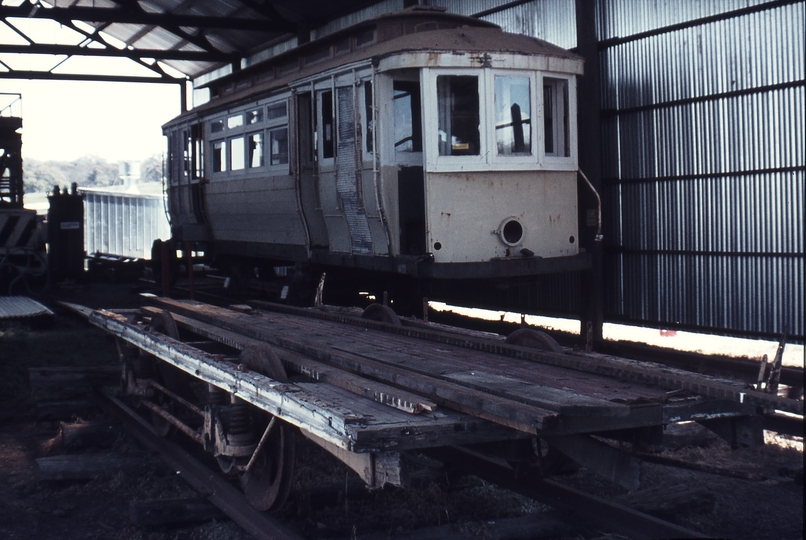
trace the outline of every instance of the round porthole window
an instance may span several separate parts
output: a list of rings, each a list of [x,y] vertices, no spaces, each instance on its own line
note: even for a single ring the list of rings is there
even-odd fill
[[[515,217],[509,217],[501,225],[499,234],[502,241],[509,246],[515,246],[521,243],[524,235],[524,229],[520,222]]]

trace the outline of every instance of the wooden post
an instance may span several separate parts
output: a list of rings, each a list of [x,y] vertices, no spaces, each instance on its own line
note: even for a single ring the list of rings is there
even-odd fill
[[[596,0],[576,0],[577,53],[585,59],[584,73],[578,80],[577,92],[578,98],[578,141],[579,167],[585,174],[596,191],[602,195],[601,108],[599,54],[596,32]],[[597,346],[603,340],[603,322],[604,316],[602,295],[603,285],[603,269],[602,242],[593,240],[597,230],[586,225],[587,209],[597,207],[593,194],[586,187],[584,192],[580,192],[579,203],[579,226],[580,246],[585,246],[592,255],[592,268],[586,272],[580,272],[581,294],[580,335],[584,336],[587,330],[586,321],[592,321],[593,345]]]
[[[194,276],[192,255],[191,246],[190,242],[186,241],[184,245],[185,247],[189,285],[189,296],[191,300],[195,300],[194,281]]]
[[[171,240],[166,242],[161,242],[161,259],[162,296],[166,298],[170,298],[170,273],[171,259],[173,255],[170,248],[172,244]]]

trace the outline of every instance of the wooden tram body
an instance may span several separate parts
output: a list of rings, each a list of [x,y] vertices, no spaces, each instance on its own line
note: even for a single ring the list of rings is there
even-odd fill
[[[578,221],[576,81],[583,68],[582,58],[550,44],[524,36],[505,33],[488,22],[418,7],[371,20],[276,55],[208,83],[211,100],[163,126],[169,144],[168,191],[173,239],[196,244],[220,264],[268,272],[280,266],[307,265],[332,272],[361,270],[426,279],[503,278],[587,269],[589,258],[580,246]]]

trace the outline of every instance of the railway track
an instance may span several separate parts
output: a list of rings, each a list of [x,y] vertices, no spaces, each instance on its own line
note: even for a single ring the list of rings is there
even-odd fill
[[[516,480],[512,469],[490,461],[466,449],[453,448],[431,452],[434,457],[463,464],[465,472],[559,510],[566,519],[571,518],[573,525],[566,530],[604,530],[631,538],[705,538],[701,534],[593,495],[584,493],[549,479],[537,479],[525,490],[523,479]],[[303,536],[286,523],[265,513],[252,509],[242,493],[176,442],[163,438],[155,432],[153,426],[128,405],[108,392],[100,392],[105,407],[111,407],[124,418],[124,428],[147,449],[157,453],[162,460],[194,489],[257,540],[302,540]],[[449,538],[450,534],[445,528],[436,527],[417,531],[408,531],[401,534],[413,537],[424,537],[439,533],[441,538]],[[358,538],[373,538],[373,532]],[[549,514],[549,520],[556,520],[555,514]],[[582,526],[580,520],[591,524]],[[486,526],[484,521],[479,526]]]
[[[102,399],[123,416],[126,430],[149,450],[157,452],[163,460],[197,491],[257,540],[304,540],[301,536],[278,520],[267,514],[258,511],[251,507],[242,492],[237,489],[215,472],[195,458],[186,450],[177,444],[162,437],[155,432],[153,427],[123,401],[108,392],[101,392]]]

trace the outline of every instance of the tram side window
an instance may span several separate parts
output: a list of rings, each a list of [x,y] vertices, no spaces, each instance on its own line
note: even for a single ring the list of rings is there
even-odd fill
[[[248,135],[248,168],[255,168],[262,167],[264,163],[263,146],[263,138],[261,133],[255,133]]]
[[[187,183],[191,176],[193,168],[192,158],[193,142],[189,130],[183,130],[182,135],[184,143],[183,156],[183,160],[182,183]]]
[[[422,152],[422,134],[420,110],[421,106],[420,93],[420,87],[418,82],[400,81],[393,81],[395,148],[395,152]]]
[[[480,151],[478,78],[474,76],[452,76],[445,75],[437,77],[438,113],[439,145],[439,155],[448,156],[479,155]]]
[[[227,169],[226,165],[227,161],[226,141],[216,141],[212,143],[212,162],[213,172],[225,172]]]
[[[494,85],[495,91],[495,135],[498,155],[527,155],[531,153],[531,105],[530,78],[521,76],[496,76]]]
[[[267,134],[267,144],[268,162],[270,166],[283,165],[287,165],[289,161],[288,122],[288,107],[287,100],[283,100],[269,105],[267,109],[267,116],[269,127]]]
[[[564,79],[543,78],[543,87],[544,128],[545,144],[545,152],[546,156],[565,157],[570,157],[569,131],[568,88],[568,81]]]
[[[332,91],[328,90],[320,93],[321,98],[322,138],[322,157],[326,159],[335,157],[335,132],[333,108],[333,96]]]
[[[371,81],[366,81],[364,84],[364,97],[365,111],[366,133],[366,150],[367,154],[372,154],[374,151],[374,126],[373,103],[373,90]]]
[[[202,127],[200,124],[191,125],[192,150],[193,171],[192,178],[197,180],[202,178],[204,174],[203,166],[204,168],[204,143],[202,135]]]
[[[288,130],[286,126],[278,129],[274,129],[269,132],[270,152],[270,165],[280,165],[288,163]]]
[[[244,169],[245,165],[245,142],[243,137],[238,137],[230,140],[231,160],[231,170],[236,171]]]

